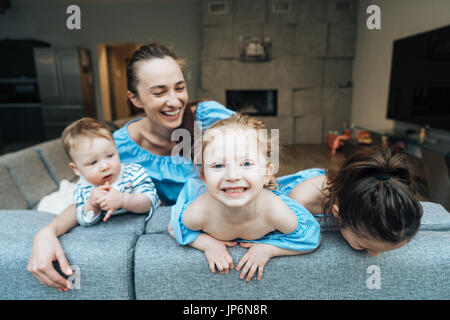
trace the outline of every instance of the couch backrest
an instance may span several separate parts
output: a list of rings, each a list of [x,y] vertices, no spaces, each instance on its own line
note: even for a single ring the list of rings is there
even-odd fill
[[[71,181],[75,179],[75,175],[69,167],[69,160],[62,147],[60,139],[56,139],[44,143],[15,152],[4,155],[0,157],[0,172],[1,186],[0,209],[30,209],[35,207],[42,197],[57,190],[59,183],[63,178]]]

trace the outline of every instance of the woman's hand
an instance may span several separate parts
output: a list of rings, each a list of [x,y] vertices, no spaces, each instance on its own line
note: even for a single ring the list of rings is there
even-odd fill
[[[243,268],[240,275],[240,279],[244,279],[247,273],[246,281],[249,283],[258,269],[257,279],[260,280],[262,279],[263,272],[265,264],[273,257],[273,246],[268,244],[258,243],[250,243],[244,242],[239,244],[244,248],[249,248],[248,250],[241,259],[236,267],[236,271],[240,271],[242,267]]]
[[[56,288],[59,290],[66,290],[71,288],[71,283],[59,274],[54,268],[52,262],[57,261],[62,271],[68,276],[73,274],[60,243],[56,236],[55,232],[48,226],[39,231],[34,238],[32,250],[29,261],[26,269],[33,274],[42,284]]]

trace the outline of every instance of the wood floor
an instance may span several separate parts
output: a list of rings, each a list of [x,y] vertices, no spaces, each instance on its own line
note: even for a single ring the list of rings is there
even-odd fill
[[[276,176],[280,176],[297,172],[298,171],[311,168],[318,168],[337,169],[341,163],[345,160],[348,155],[348,150],[339,151],[333,156],[330,149],[324,144],[298,144],[296,145],[284,146],[282,150],[280,150],[279,163],[279,170]]]
[[[311,168],[315,168],[338,169],[344,160],[358,149],[354,147],[348,146],[341,147],[334,156],[326,144],[296,144],[298,145],[283,146],[283,150],[280,150],[279,163],[279,169],[276,175],[277,177],[297,172],[298,171]],[[430,201],[426,181],[424,175],[423,166],[420,159],[409,157],[409,160],[415,170],[418,195],[421,201]]]

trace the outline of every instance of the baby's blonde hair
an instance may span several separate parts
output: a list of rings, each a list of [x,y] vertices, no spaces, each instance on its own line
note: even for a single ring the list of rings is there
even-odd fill
[[[211,142],[215,136],[211,134],[207,134],[215,130],[227,128],[244,129],[253,129],[255,130],[266,129],[265,124],[261,121],[241,113],[235,113],[229,118],[218,121],[204,132],[202,139],[195,142],[197,152],[194,155],[195,163],[200,163],[200,173],[203,178],[204,176],[204,162],[203,155],[206,148]],[[270,160],[272,155],[271,144],[271,138],[269,134],[262,137],[258,133],[257,138],[258,143],[262,146],[265,153],[264,155],[267,161],[267,166],[273,163]],[[268,181],[264,186],[265,188],[274,190],[277,189],[277,185],[275,177],[271,176]]]
[[[73,160],[70,152],[75,148],[76,148],[81,138],[87,137],[92,138],[99,137],[114,141],[113,136],[108,126],[103,122],[88,117],[84,117],[72,123],[64,129],[61,138],[64,150],[70,159]]]

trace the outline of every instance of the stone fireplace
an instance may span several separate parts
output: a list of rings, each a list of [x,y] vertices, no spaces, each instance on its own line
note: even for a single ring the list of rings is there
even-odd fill
[[[199,98],[216,100],[232,108],[241,109],[265,122],[269,129],[280,129],[280,143],[286,145],[296,143],[319,143],[325,141],[327,131],[339,129],[344,121],[350,123],[352,84],[352,68],[354,53],[356,27],[355,23],[356,9],[356,0],[202,0],[203,24],[203,40],[201,64],[201,88],[198,94]],[[243,61],[242,57],[247,39],[263,39],[270,49],[268,58]],[[261,101],[266,101],[275,99],[271,109],[261,106]],[[259,104],[245,102],[251,98]],[[247,52],[260,52],[257,47]],[[240,101],[242,106],[238,107],[236,101]],[[258,112],[258,105],[262,111]]]
[[[277,116],[277,90],[226,90],[226,105],[231,109],[236,111],[245,113],[252,116]]]

